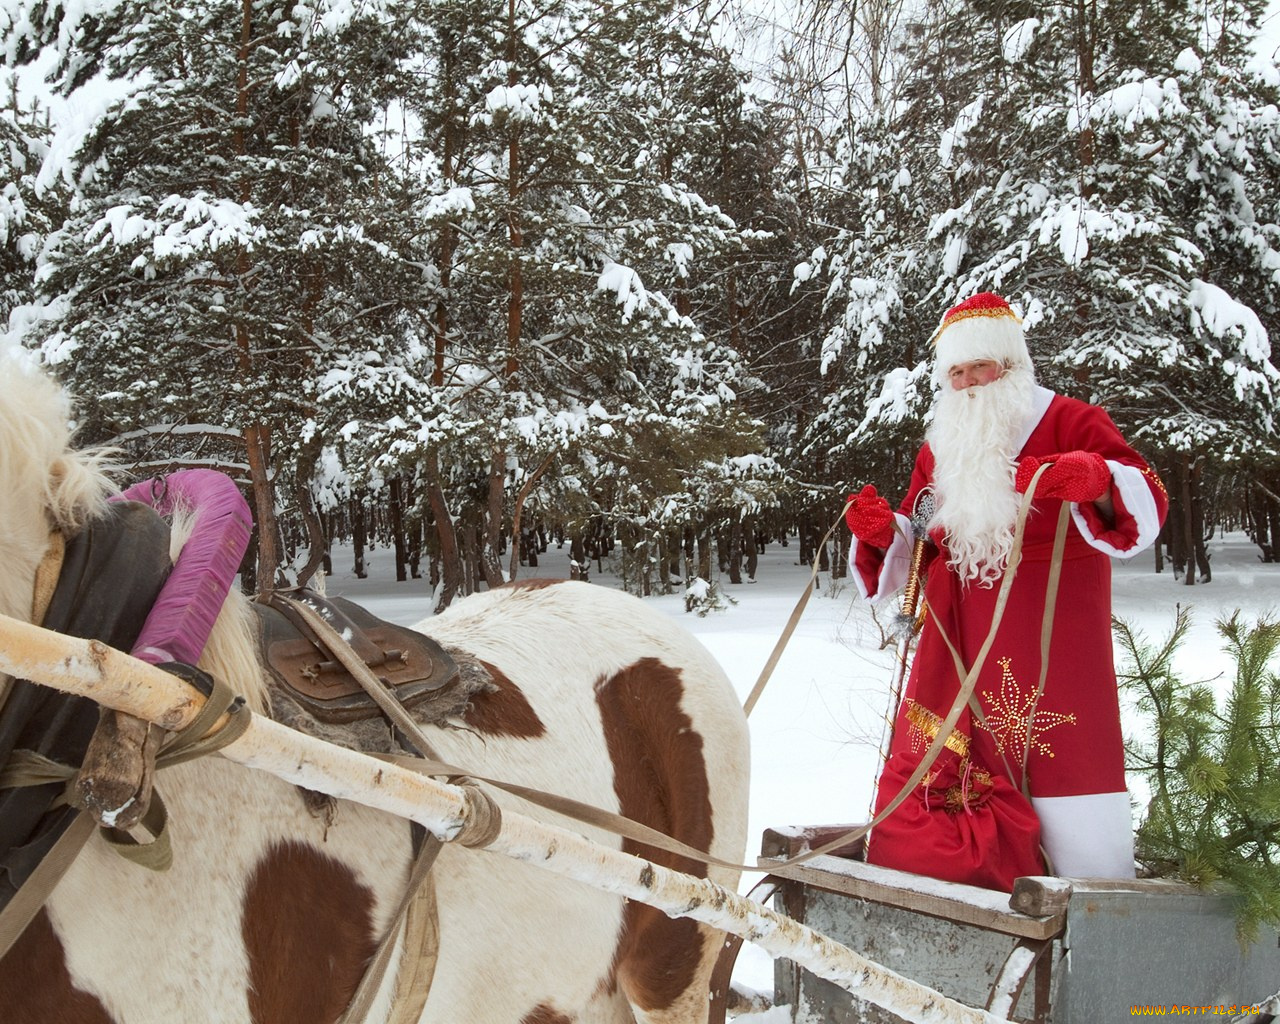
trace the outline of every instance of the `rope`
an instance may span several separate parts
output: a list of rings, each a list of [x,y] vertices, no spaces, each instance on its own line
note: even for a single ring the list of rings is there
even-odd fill
[[[805,588],[758,678],[744,704],[744,714],[749,717],[763,691],[796,627],[813,590],[820,563],[819,554],[843,519],[852,502],[851,498],[824,536],[816,549],[810,576]]]

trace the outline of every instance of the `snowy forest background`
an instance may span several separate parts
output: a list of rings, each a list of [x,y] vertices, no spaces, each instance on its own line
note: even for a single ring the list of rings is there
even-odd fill
[[[797,0],[793,3],[407,0],[0,0],[5,89],[0,140],[0,328],[55,369],[81,399],[81,441],[121,446],[137,477],[209,464],[234,473],[250,495],[258,525],[249,580],[305,577],[335,541],[394,548],[397,574],[429,576],[437,603],[516,575],[551,535],[566,537],[579,564],[613,550],[627,588],[643,594],[750,569],[757,538],[797,534],[806,560],[849,489],[869,480],[893,495],[906,479],[929,405],[929,337],[945,308],[980,289],[1001,291],[1023,312],[1039,375],[1047,387],[1103,404],[1163,476],[1173,499],[1163,556],[1188,585],[1210,576],[1203,540],[1217,527],[1246,530],[1266,562],[1280,558],[1280,384],[1269,341],[1280,324],[1280,79],[1262,0],[1030,2]]]

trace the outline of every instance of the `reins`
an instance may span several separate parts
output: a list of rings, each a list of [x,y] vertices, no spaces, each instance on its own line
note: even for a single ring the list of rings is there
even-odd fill
[[[819,569],[820,560],[817,555],[826,545],[852,503],[851,499],[846,502],[843,510],[826,532],[816,549],[811,572],[805,588],[749,695],[743,705],[744,714],[749,717],[771,676],[800,619],[815,586],[815,582]]]

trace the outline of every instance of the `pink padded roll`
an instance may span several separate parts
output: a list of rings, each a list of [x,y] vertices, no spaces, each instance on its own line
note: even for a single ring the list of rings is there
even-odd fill
[[[233,481],[221,472],[196,468],[137,483],[122,493],[117,500],[135,500],[151,506],[166,517],[176,509],[195,513],[194,528],[145,622],[131,654],[154,665],[172,660],[196,665],[245,553],[253,523],[248,505]]]

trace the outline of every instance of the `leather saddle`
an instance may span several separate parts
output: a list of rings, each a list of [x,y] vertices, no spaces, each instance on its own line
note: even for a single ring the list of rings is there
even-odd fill
[[[436,697],[460,676],[457,663],[439,644],[422,633],[381,620],[356,604],[341,598],[328,598],[306,588],[269,596],[266,603],[255,601],[252,605],[258,617],[260,652],[272,677],[304,710],[322,722],[346,723],[379,717],[383,713],[358,681],[345,669],[337,653],[329,648],[291,603],[300,601],[322,616],[407,709]]]

